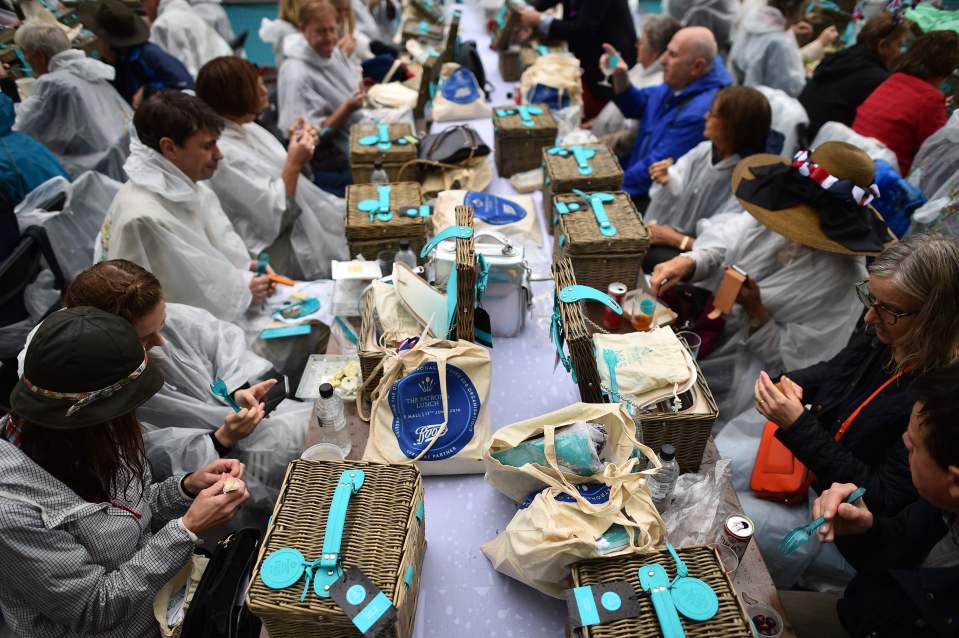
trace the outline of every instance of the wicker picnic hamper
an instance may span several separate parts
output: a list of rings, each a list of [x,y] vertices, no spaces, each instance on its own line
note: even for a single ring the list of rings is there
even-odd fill
[[[351,185],[346,188],[346,207],[345,232],[349,245],[351,259],[361,254],[368,259],[375,259],[380,251],[391,250],[398,250],[400,240],[409,240],[413,251],[418,254],[427,239],[429,224],[429,219],[418,215],[414,217],[406,214],[407,209],[419,208],[422,203],[421,186],[414,182],[400,182],[387,185],[390,189],[389,202],[392,215],[388,221],[381,221],[374,215],[362,211],[358,208],[361,202],[378,199],[378,185],[370,184]]]
[[[403,21],[401,29],[401,39],[403,46],[409,40],[417,40],[424,46],[429,47],[433,47],[440,51],[445,45],[445,27],[441,24],[434,24],[424,19],[408,18]]]
[[[580,302],[566,303],[559,299],[559,294],[563,289],[577,284],[572,264],[568,258],[561,258],[553,262],[552,269],[556,292],[554,315],[558,314],[560,335],[559,340],[567,344],[571,366],[571,373],[579,388],[582,401],[589,403],[605,403],[603,396],[593,348],[590,326]]]
[[[503,81],[508,82],[519,82],[524,69],[521,62],[520,55],[521,52],[519,46],[512,46],[507,49],[499,51],[498,60],[498,70]]]
[[[558,43],[531,43],[522,46],[519,51],[519,60],[521,72],[524,71],[535,63],[539,57],[555,53],[568,53],[568,46],[564,43],[560,42]]]
[[[641,566],[656,563],[662,565],[671,580],[676,574],[676,566],[670,554],[665,550],[585,561],[572,565],[572,581],[574,587],[626,580],[639,595],[640,616],[568,631],[568,635],[586,638],[658,638],[662,635],[655,611],[648,595],[644,594],[640,583],[638,571]],[[716,549],[706,546],[693,546],[676,550],[689,570],[689,574],[706,582],[719,598],[719,611],[710,621],[696,622],[680,616],[685,635],[689,638],[752,638],[753,634],[748,614],[729,577],[724,571]]]
[[[719,415],[717,406],[702,372],[697,366],[697,380],[691,389],[679,396],[683,407],[677,412],[673,412],[669,402],[658,404],[651,410],[640,415],[642,426],[643,442],[654,450],[659,450],[663,444],[669,443],[675,447],[677,460],[682,473],[698,471],[713,426]]]
[[[543,149],[542,161],[544,169],[543,211],[547,218],[547,226],[551,233],[557,220],[554,211],[553,198],[555,194],[571,192],[574,188],[584,191],[621,191],[623,179],[623,171],[619,162],[614,153],[604,143]]]
[[[442,24],[444,17],[441,4],[438,0],[410,0],[409,5],[413,10],[416,15],[435,24]]]
[[[457,297],[455,327],[457,338],[468,341],[475,341],[475,329],[474,325],[475,309],[475,288],[477,279],[475,241],[474,236],[467,238],[455,238],[456,250],[455,265],[457,277]],[[474,210],[472,206],[456,206],[454,211],[457,225],[473,228]]]
[[[517,173],[537,168],[542,163],[542,150],[555,145],[558,128],[557,123],[547,105],[508,105],[494,108],[493,115],[495,159],[498,175],[502,177],[509,177]]]
[[[516,2],[513,0],[505,0],[492,22],[491,41],[493,48],[502,51],[508,49],[513,39],[514,34],[520,23],[520,10],[525,6],[525,2]]]
[[[358,336],[357,351],[360,364],[362,381],[361,392],[366,400],[378,384],[378,380],[382,375],[382,368],[378,365],[383,361],[384,351],[379,342],[380,331],[378,329],[378,323],[373,296],[369,290],[364,296],[361,320],[361,327]]]
[[[265,559],[277,550],[287,547],[298,550],[308,562],[321,557],[332,497],[344,470],[361,469],[365,475],[361,489],[350,495],[340,547],[340,563],[345,571],[356,566],[382,591],[397,609],[397,622],[383,636],[407,638],[412,635],[425,546],[422,481],[419,471],[411,465],[393,466],[357,461],[320,462],[297,460],[290,464],[257,559],[246,598],[249,609],[261,619],[271,638],[354,638],[361,635],[332,598],[321,598],[314,593],[312,583],[303,601],[304,578],[284,589],[270,589],[261,578],[261,569]]]
[[[352,126],[350,130],[350,161],[354,184],[369,184],[377,160],[381,163],[391,182],[399,181],[399,170],[402,165],[417,157],[417,148],[414,142],[412,125],[405,123],[398,123],[379,126],[371,123],[360,123]],[[370,143],[374,138],[382,138],[382,141]]]
[[[554,196],[554,213],[559,212],[557,228],[554,232],[554,256],[569,256],[578,283],[605,291],[611,282],[623,282],[630,288],[635,286],[641,271],[641,266],[649,245],[650,234],[629,195],[621,191],[605,193],[585,193],[592,201],[587,201],[577,193],[563,193]],[[591,203],[601,197],[612,201],[598,202],[596,206],[602,206],[615,234],[604,235]]]

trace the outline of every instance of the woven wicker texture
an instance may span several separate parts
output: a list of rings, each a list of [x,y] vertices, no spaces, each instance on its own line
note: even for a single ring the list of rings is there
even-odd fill
[[[415,512],[423,498],[420,473],[412,465],[390,466],[359,461],[331,462],[294,461],[289,467],[251,578],[246,604],[262,620],[272,638],[355,638],[359,633],[332,599],[319,598],[311,591],[301,603],[303,580],[288,588],[279,590],[269,589],[259,578],[260,566],[267,555],[283,547],[297,548],[308,561],[318,558],[322,550],[326,521],[334,490],[343,469],[356,468],[366,472],[363,487],[351,497],[344,528],[340,557],[345,570],[356,565],[391,600],[398,610],[398,619],[392,635],[405,638],[411,635],[425,542],[425,528]],[[406,585],[404,581],[408,565],[415,567],[413,585]]]
[[[411,0],[409,4],[418,16],[431,21],[437,24],[442,24],[444,18],[438,2],[419,0]]]
[[[519,82],[524,68],[521,61],[519,50],[514,48],[499,51],[498,64],[498,68],[501,76],[504,82]]]
[[[542,47],[546,48],[546,54],[560,53],[564,53],[568,52],[568,48],[565,43],[552,43],[554,44],[534,45],[523,45],[519,51],[519,59],[521,72],[533,65],[543,54]]]
[[[364,295],[362,315],[357,347],[363,382],[361,389],[362,399],[366,400],[378,384],[379,379],[382,375],[382,369],[378,367],[384,356],[384,352],[379,343],[379,336],[381,332],[376,315],[375,305],[371,291]]]
[[[621,282],[632,288],[638,280],[643,260],[648,248],[650,236],[647,228],[629,196],[622,192],[611,193],[615,200],[604,205],[607,216],[618,232],[615,236],[607,237],[602,234],[590,204],[574,193],[556,195],[553,203],[577,204],[579,209],[559,216],[558,227],[554,237],[554,255],[571,257],[577,282],[604,291],[611,282]]]
[[[378,131],[377,125],[360,123],[352,126],[350,130],[350,160],[352,173],[355,184],[369,183],[374,169],[375,162],[382,162],[383,167],[391,182],[399,180],[399,169],[406,162],[416,158],[417,154],[416,146],[412,144],[401,145],[394,142],[399,138],[413,135],[412,126],[405,123],[389,124],[389,134],[391,145],[388,150],[380,150],[376,144],[365,146],[360,144],[360,139],[365,136],[375,136]]]
[[[614,153],[604,144],[589,144],[582,147],[596,149],[597,153],[588,163],[592,171],[590,175],[581,175],[575,158],[571,155],[565,157],[558,155],[550,155],[544,148],[542,158],[544,173],[543,211],[551,234],[556,221],[553,212],[555,194],[570,192],[574,189],[585,191],[621,191],[623,179],[623,171]]]
[[[456,244],[457,300],[455,327],[457,338],[469,341],[475,341],[474,327],[475,307],[475,289],[477,278],[476,263],[475,240],[472,236],[466,239],[456,238]],[[473,228],[474,210],[472,206],[456,206],[454,210],[457,225]]]
[[[445,45],[445,31],[442,25],[434,24],[430,24],[428,20],[416,18],[404,20],[402,27],[402,40],[403,46],[409,40],[417,40],[425,46],[440,49]]]
[[[409,217],[401,213],[410,207],[419,207],[422,202],[421,186],[414,182],[401,182],[391,184],[390,209],[394,216],[388,221],[370,221],[369,214],[358,209],[359,202],[378,198],[376,185],[368,184],[351,185],[346,188],[346,208],[345,233],[349,243],[351,259],[361,254],[368,259],[375,259],[379,252],[385,250],[398,250],[400,239],[409,239],[413,250],[417,255],[426,241],[429,227],[428,218],[420,217]]]
[[[691,391],[679,396],[685,408],[676,413],[671,412],[662,404],[658,405],[653,412],[641,414],[643,442],[654,450],[658,450],[666,443],[672,444],[676,450],[676,457],[682,473],[698,471],[713,426],[719,415],[718,409],[704,376],[697,366],[697,381]],[[694,411],[691,407],[695,404],[702,406]]]
[[[727,575],[723,573],[719,557],[713,548],[701,546],[678,549],[678,554],[688,568],[690,576],[704,580],[715,592],[719,600],[719,610],[714,618],[705,622],[695,622],[680,616],[685,635],[689,638],[753,638],[747,613]],[[633,586],[637,593],[643,593],[638,574],[639,567],[655,563],[662,565],[671,579],[675,576],[675,562],[666,550],[652,552],[608,559],[597,559],[578,563],[572,566],[572,578],[574,586],[589,585],[626,580]],[[648,596],[644,594],[639,599],[641,612],[638,617],[576,630],[572,635],[587,638],[658,638],[662,635],[653,606]]]
[[[593,350],[591,331],[579,302],[569,303],[558,301],[560,308],[562,337],[565,341],[571,358],[582,401],[589,403],[605,403],[602,395],[600,379]],[[568,258],[563,258],[553,262],[552,269],[557,295],[563,288],[577,284],[572,264]]]
[[[494,144],[495,161],[499,177],[509,177],[516,173],[536,169],[542,161],[542,149],[551,147],[555,144],[558,128],[556,121],[547,105],[536,105],[543,109],[544,114],[531,116],[534,126],[526,127],[515,106],[507,105],[493,108]],[[515,113],[505,116],[497,115],[497,109],[512,109]]]
[[[491,33],[491,43],[492,47],[498,50],[505,50],[509,48],[516,30],[520,24],[520,15],[519,11],[510,0],[504,0],[504,4],[506,12],[502,28],[496,21],[492,22],[493,27]]]

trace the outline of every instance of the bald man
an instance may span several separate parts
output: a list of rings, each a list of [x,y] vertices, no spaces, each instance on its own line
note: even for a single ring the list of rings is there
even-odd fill
[[[619,59],[612,79],[615,102],[626,117],[641,120],[640,133],[633,150],[624,162],[624,188],[643,209],[648,201],[648,192],[651,185],[650,166],[657,161],[669,158],[676,160],[703,140],[705,117],[717,92],[732,82],[718,53],[715,38],[709,30],[703,27],[686,27],[675,34],[660,59],[663,69],[663,84],[642,89],[633,88],[629,82],[628,67],[616,50],[609,44],[603,44],[606,51],[600,61],[601,68],[608,64],[611,54]]]

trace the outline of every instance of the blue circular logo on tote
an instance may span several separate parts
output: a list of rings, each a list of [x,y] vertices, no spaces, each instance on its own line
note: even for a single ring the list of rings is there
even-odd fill
[[[392,385],[388,397],[389,404],[393,414],[392,429],[402,452],[410,459],[416,458],[437,435],[443,423],[443,404],[436,361],[428,361]],[[446,380],[448,419],[446,432],[439,437],[422,459],[428,461],[442,460],[454,456],[471,441],[481,405],[475,386],[464,372],[455,366],[446,364]]]
[[[464,198],[464,205],[473,207],[475,216],[484,222],[494,225],[501,225],[518,222],[525,218],[527,213],[524,208],[507,199],[484,193],[469,191]]]
[[[450,101],[459,104],[469,104],[481,99],[479,86],[475,77],[472,72],[464,67],[459,67],[451,73],[449,77],[443,82],[442,89],[442,93],[445,98]]]

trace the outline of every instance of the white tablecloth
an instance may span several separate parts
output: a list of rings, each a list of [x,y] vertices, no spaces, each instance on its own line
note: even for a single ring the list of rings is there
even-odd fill
[[[564,602],[544,595],[494,570],[478,547],[496,536],[508,523],[517,509],[514,503],[491,488],[480,475],[425,478],[425,503],[427,546],[414,635],[418,638],[469,638],[474,636],[510,638],[562,637],[566,613]],[[579,400],[577,388],[561,365],[554,370],[554,351],[548,334],[554,287],[548,279],[552,240],[545,230],[542,215],[538,215],[544,247],[527,246],[527,258],[534,272],[534,310],[520,337],[495,340],[492,351],[493,371],[491,397],[488,403],[493,429],[564,407]],[[499,76],[497,54],[491,50],[481,9],[472,4],[455,5],[462,11],[460,33],[463,40],[476,40],[488,81],[492,84],[491,105],[501,105],[513,101],[506,95],[514,89]],[[491,120],[467,121],[493,149],[493,129]],[[502,195],[516,194],[509,180],[494,176],[487,193]],[[433,125],[434,132],[461,122],[446,122]],[[535,193],[537,207],[541,206],[541,193]]]

